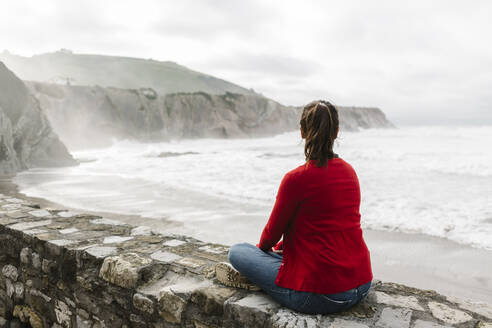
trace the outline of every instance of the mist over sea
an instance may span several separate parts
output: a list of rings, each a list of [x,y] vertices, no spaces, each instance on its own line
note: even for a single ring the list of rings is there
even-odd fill
[[[269,216],[280,181],[285,173],[303,163],[303,144],[297,131],[268,138],[248,139],[200,139],[146,144],[130,141],[116,141],[111,148],[71,152],[83,163],[75,167],[33,169],[19,173],[14,180],[21,192],[30,196],[39,197],[78,209],[140,215],[161,221],[165,220],[175,222],[167,231],[190,235],[203,240],[229,244],[241,241],[257,242],[261,231]],[[492,136],[492,127],[408,127],[396,129],[372,129],[354,133],[341,133],[335,151],[354,167],[359,177],[362,195],[361,213],[363,227],[374,229],[423,234],[440,237],[492,251]]]

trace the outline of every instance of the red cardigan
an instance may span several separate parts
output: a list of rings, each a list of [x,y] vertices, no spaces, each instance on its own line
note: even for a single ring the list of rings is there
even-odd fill
[[[330,294],[346,291],[373,280],[369,251],[364,241],[360,224],[360,190],[357,176],[353,168],[341,158],[333,158],[323,167],[316,167],[314,160],[287,173],[281,182],[274,207],[262,234],[258,247],[265,251],[270,250],[283,237],[283,259],[276,280],[278,286],[301,291]]]

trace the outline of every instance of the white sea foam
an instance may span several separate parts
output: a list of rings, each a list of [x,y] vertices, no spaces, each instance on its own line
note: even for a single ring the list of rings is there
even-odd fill
[[[303,145],[296,131],[269,138],[224,140],[220,139],[205,139],[146,144],[128,141],[119,141],[110,148],[75,152],[74,157],[94,159],[75,167],[51,169],[34,169],[19,174],[15,179],[24,193],[82,209],[137,214],[155,218],[164,218],[182,222],[177,232],[190,234],[196,237],[231,244],[239,239],[255,241],[269,215],[282,175],[303,163]],[[362,192],[361,210],[363,226],[376,229],[428,234],[483,248],[492,249],[492,127],[421,127],[387,130],[368,130],[357,133],[342,133],[337,144],[337,152],[356,169],[360,180]],[[162,153],[180,153],[180,156],[158,157]]]

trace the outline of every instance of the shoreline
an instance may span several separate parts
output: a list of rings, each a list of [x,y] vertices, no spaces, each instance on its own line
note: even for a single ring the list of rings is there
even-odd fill
[[[420,234],[412,234],[364,229],[364,236],[370,250],[373,268],[374,278],[381,280],[404,284],[415,288],[435,290],[443,295],[482,302],[492,303],[492,280],[489,275],[492,270],[491,251],[471,247],[437,237],[428,236]],[[151,219],[136,215],[129,215],[107,212],[84,210],[73,208],[38,197],[29,197],[19,192],[18,187],[12,180],[13,176],[1,176],[0,181],[0,193],[18,198],[27,199],[38,204],[42,207],[58,208],[101,216],[133,225],[150,225],[154,230],[165,233],[166,229],[182,225],[180,222]]]

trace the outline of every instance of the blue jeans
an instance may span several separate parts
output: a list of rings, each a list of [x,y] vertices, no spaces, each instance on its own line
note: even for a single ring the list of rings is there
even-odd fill
[[[346,310],[359,302],[368,294],[371,285],[371,281],[358,287],[347,291],[334,294],[321,294],[309,292],[298,291],[278,286],[274,283],[282,260],[282,256],[273,252],[266,253],[257,247],[247,243],[242,243],[231,246],[229,253],[229,260],[233,267],[253,283],[258,286],[280,304],[296,311],[311,314],[326,314],[338,312]]]

